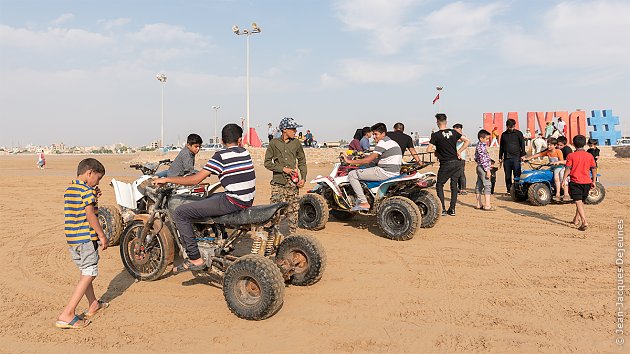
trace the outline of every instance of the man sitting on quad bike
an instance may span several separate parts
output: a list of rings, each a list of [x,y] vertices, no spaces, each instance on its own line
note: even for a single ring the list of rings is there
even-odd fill
[[[350,210],[355,211],[370,211],[370,206],[365,195],[360,181],[382,181],[399,175],[402,162],[402,152],[400,146],[393,140],[386,136],[387,130],[385,123],[377,123],[370,128],[376,143],[376,146],[373,153],[364,158],[354,160],[344,157],[345,162],[349,164],[360,165],[369,164],[378,159],[377,166],[368,168],[353,170],[348,175],[349,182],[357,197],[357,204]]]
[[[156,179],[153,183],[157,185],[168,183],[184,185],[194,185],[198,184],[211,174],[217,174],[225,192],[212,194],[209,198],[181,205],[174,211],[173,216],[177,228],[179,232],[188,257],[182,264],[172,269],[174,274],[190,270],[203,270],[205,266],[193,234],[192,220],[219,216],[229,214],[252,206],[255,194],[255,171],[249,152],[241,147],[243,131],[241,127],[235,124],[228,124],[222,128],[222,138],[225,148],[217,151],[207,163],[202,170],[193,175],[181,177],[169,177]]]
[[[167,177],[182,176],[197,172],[194,168],[195,160],[195,156],[199,153],[203,140],[198,134],[192,134],[188,135],[185,148],[181,150],[168,169],[157,173],[156,176],[161,177]]]

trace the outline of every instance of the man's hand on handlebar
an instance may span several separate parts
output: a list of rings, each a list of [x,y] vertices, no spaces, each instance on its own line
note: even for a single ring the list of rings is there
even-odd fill
[[[152,183],[153,185],[158,186],[162,185],[169,182],[167,176],[166,178],[162,178],[155,176],[151,178],[153,179]]]

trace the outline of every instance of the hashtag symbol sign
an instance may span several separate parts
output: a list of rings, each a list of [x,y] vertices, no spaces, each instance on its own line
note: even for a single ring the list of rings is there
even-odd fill
[[[593,110],[591,113],[591,117],[587,119],[588,123],[593,129],[590,133],[590,137],[593,139],[597,139],[600,145],[611,145],[616,143],[617,139],[621,138],[621,132],[616,129],[615,126],[619,125],[619,117],[612,114],[612,110]]]

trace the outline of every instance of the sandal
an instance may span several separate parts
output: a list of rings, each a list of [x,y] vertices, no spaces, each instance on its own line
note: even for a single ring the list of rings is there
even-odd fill
[[[585,225],[583,224],[577,228],[579,229],[577,230],[582,231],[586,231],[588,227],[588,225]]]
[[[487,211],[496,211],[496,208],[493,206],[492,206],[489,208],[483,207],[482,210]]]
[[[84,318],[89,318],[94,316],[100,312],[100,311],[105,309],[109,307],[109,303],[106,302],[101,300],[98,300],[99,308],[93,312],[87,312],[87,309],[83,314]]]
[[[369,207],[363,207],[357,204],[358,205],[356,205],[350,210],[353,211],[369,211]]]
[[[484,207],[476,206],[475,205],[475,209],[478,210],[482,210],[483,208]]]
[[[183,263],[174,268],[173,268],[172,272],[173,274],[177,274],[182,273],[188,271],[201,271],[205,269],[206,268],[205,264],[200,265],[196,265],[191,262],[187,259],[185,259]]]
[[[83,318],[77,315],[75,315],[73,319],[69,322],[61,321],[62,320],[57,320],[55,324],[55,327],[62,329],[80,329],[85,327],[91,323],[91,321]]]

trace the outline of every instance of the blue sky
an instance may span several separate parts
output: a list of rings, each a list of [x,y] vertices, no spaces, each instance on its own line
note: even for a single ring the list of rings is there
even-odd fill
[[[526,111],[611,109],[620,118],[626,135],[630,128],[630,1],[438,1],[431,0],[247,1],[0,1],[0,146],[35,144],[100,145],[121,142],[135,146],[148,143],[160,136],[160,84],[154,75],[164,73],[169,77],[164,87],[165,143],[175,143],[194,131],[207,139],[214,131],[214,105],[220,105],[218,123],[238,122],[245,113],[245,37],[232,34],[233,24],[245,28],[255,21],[263,30],[251,39],[251,124],[262,136],[268,122],[277,125],[282,117],[292,116],[321,141],[349,139],[356,128],[382,121],[389,126],[398,121],[406,124],[406,131],[428,135],[434,124],[436,86],[445,86],[438,108],[446,112],[451,123],[462,122],[467,133],[474,136],[485,112],[518,111],[524,125]]]

